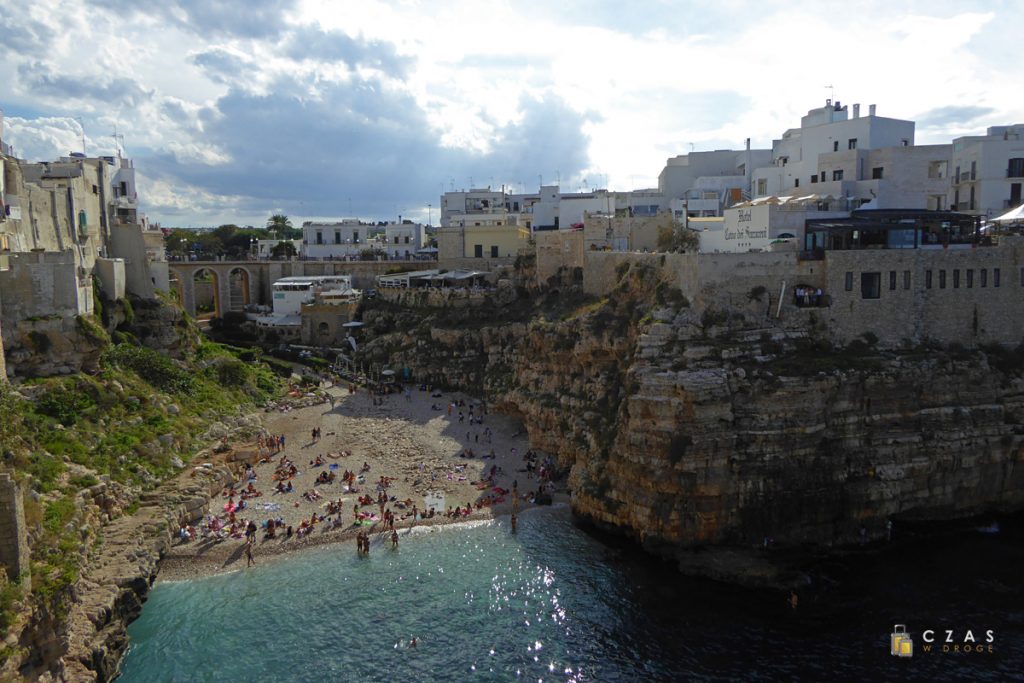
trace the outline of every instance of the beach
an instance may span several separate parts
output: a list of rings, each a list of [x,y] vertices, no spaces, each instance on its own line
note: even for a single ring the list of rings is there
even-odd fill
[[[252,556],[256,564],[272,557],[327,543],[348,541],[356,553],[355,534],[369,531],[372,548],[391,544],[391,531],[385,531],[377,502],[380,477],[389,477],[385,509],[393,512],[400,539],[412,527],[488,519],[512,513],[511,488],[518,482],[519,510],[530,506],[529,494],[538,490],[538,479],[525,471],[528,439],[522,424],[507,416],[489,413],[484,404],[461,393],[428,392],[412,385],[407,392],[377,396],[364,389],[335,384],[320,392],[334,400],[315,405],[288,409],[275,408],[263,414],[265,434],[285,437],[281,451],[263,448],[265,462],[254,464],[252,486],[261,495],[245,499],[247,507],[234,513],[239,526],[251,520],[258,526]],[[219,494],[210,500],[202,525],[194,523],[196,538],[176,541],[160,563],[159,580],[180,580],[246,568],[245,537],[202,535],[211,513],[229,523],[225,506],[240,499]],[[236,459],[236,495],[250,484],[243,462],[257,462],[258,441],[226,443],[229,450],[210,459],[214,465]],[[278,494],[275,473],[284,456],[298,471],[289,480],[293,491]],[[355,525],[354,505],[366,494],[375,502],[359,508],[377,518]],[[355,486],[358,492],[347,492],[341,477],[346,470],[361,475]],[[446,517],[446,509],[457,506],[473,509],[469,516]],[[423,516],[432,503],[435,507],[434,517],[413,521],[413,506]],[[282,523],[270,539],[264,526],[269,518]],[[315,513],[318,519],[307,534],[296,533]],[[329,514],[328,504],[341,500],[341,513]],[[325,472],[337,475],[331,484],[316,481]],[[320,429],[320,439],[313,438],[313,429]],[[316,490],[318,499],[303,494]],[[477,508],[478,500],[491,503]],[[194,462],[190,465],[201,468],[204,462]]]

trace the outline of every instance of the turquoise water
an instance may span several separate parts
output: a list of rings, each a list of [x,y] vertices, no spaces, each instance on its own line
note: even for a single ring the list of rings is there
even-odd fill
[[[1002,680],[1019,676],[1024,664],[1024,611],[1021,600],[1019,539],[968,538],[956,547],[913,549],[885,558],[889,570],[872,573],[861,566],[834,570],[851,576],[848,587],[806,597],[798,615],[791,614],[783,595],[682,578],[664,566],[605,545],[575,528],[565,510],[522,514],[518,535],[510,534],[507,523],[484,523],[402,535],[399,551],[375,541],[368,558],[357,557],[354,541],[262,563],[253,569],[195,581],[158,584],[139,619],[128,628],[133,643],[123,665],[123,681],[661,681],[696,680],[876,680],[898,676],[934,680]],[[896,622],[970,624],[997,629],[997,654],[971,657],[935,656],[903,660],[888,656],[889,633]],[[1002,559],[992,572],[978,572],[972,563],[990,564],[986,552]],[[936,592],[952,580],[960,582],[945,593]],[[947,554],[961,561],[941,568]]]

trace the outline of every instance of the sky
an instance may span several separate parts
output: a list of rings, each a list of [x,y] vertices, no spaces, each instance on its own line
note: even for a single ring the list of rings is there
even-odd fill
[[[997,125],[1024,122],[1018,30],[1024,25],[1024,2],[963,0],[820,2],[525,0],[511,2],[326,0],[6,0],[0,6],[0,108],[4,113],[3,138],[22,159],[42,162],[83,149],[90,156],[122,151],[136,162],[141,210],[165,226],[264,225],[269,215],[283,212],[297,225],[305,220],[341,219],[438,221],[439,196],[446,190],[482,187],[534,193],[540,184],[560,184],[563,190],[654,188],[667,158],[693,151],[742,148],[747,137],[755,148],[766,148],[826,98],[878,107],[878,115],[917,121],[916,144],[938,144]]]

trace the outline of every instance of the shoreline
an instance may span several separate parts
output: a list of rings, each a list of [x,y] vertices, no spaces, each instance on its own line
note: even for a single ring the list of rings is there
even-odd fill
[[[237,555],[244,549],[244,541],[230,539],[222,542],[216,557],[202,553],[186,552],[189,546],[177,545],[170,548],[161,562],[155,584],[184,582],[247,570],[237,558],[225,564],[225,557]],[[309,551],[353,541],[358,531],[369,529],[372,545],[387,543],[389,533],[373,526],[332,530],[301,539],[292,539],[289,545],[277,544],[265,549],[258,543],[254,552],[257,567],[266,562],[276,562],[291,557],[298,557]],[[507,521],[511,515],[511,509],[489,514],[456,519],[442,517],[424,520],[413,525],[408,523],[394,525],[400,539],[441,530],[456,530],[461,527],[473,527]],[[527,505],[519,509],[519,514],[532,514],[569,510],[568,495],[559,494],[551,505]]]
[[[396,513],[395,529],[403,536],[413,528],[457,525],[469,522],[488,522],[511,515],[513,482],[518,482],[520,497],[532,492],[539,481],[524,469],[528,442],[522,425],[509,416],[487,413],[481,402],[458,392],[432,396],[424,391],[389,395],[379,402],[365,390],[347,391],[339,385],[326,389],[333,402],[264,413],[264,431],[285,437],[285,447],[254,467],[254,487],[263,494],[250,500],[251,507],[238,513],[238,520],[255,521],[260,527],[252,550],[257,567],[262,559],[277,558],[321,546],[351,541],[360,530],[376,538],[386,533],[379,518],[369,526],[355,524],[353,514],[359,495],[375,495],[373,478],[389,477],[387,507]],[[244,537],[198,538],[182,542],[176,535],[159,562],[156,581],[181,581],[244,569],[246,564]],[[244,463],[256,463],[259,453],[255,444],[234,444],[231,452],[212,458],[214,467],[226,464],[234,471],[235,487],[240,491],[246,484]],[[427,498],[439,499],[447,506],[473,507],[470,516],[446,517],[443,508],[433,517],[415,521],[400,518],[409,510],[394,507],[397,501],[410,501],[426,510]],[[287,538],[280,527],[274,539],[268,538],[262,525],[269,519],[283,520],[285,526],[297,527],[315,515],[319,518],[312,532]],[[281,494],[274,491],[275,467],[284,456],[298,467],[292,492]],[[340,483],[320,484],[316,477],[328,472],[338,474],[361,467],[365,472],[352,492]],[[205,505],[187,520],[197,526],[212,513],[225,518],[221,505],[230,500],[215,490]],[[335,520],[325,509],[328,502],[341,501],[341,511]],[[462,413],[468,412],[472,421],[473,409],[483,423],[464,423]],[[313,489],[322,496],[311,501],[302,495]],[[568,503],[566,493],[555,493],[556,503]],[[520,502],[519,513],[537,506],[532,503]],[[311,436],[314,427],[322,432],[320,439]],[[182,482],[190,481],[187,472],[181,473]],[[362,508],[377,511],[376,504]],[[472,449],[473,457],[463,457]]]

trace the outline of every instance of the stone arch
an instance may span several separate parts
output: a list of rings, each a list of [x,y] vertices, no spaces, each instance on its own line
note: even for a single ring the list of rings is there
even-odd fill
[[[221,279],[216,269],[211,267],[201,267],[195,269],[190,279],[193,291],[192,303],[193,307],[193,313],[198,319],[211,316],[222,317],[223,313],[221,298]]]
[[[251,275],[248,269],[243,267],[238,266],[230,269],[228,273],[228,294],[229,298],[227,310],[234,311],[242,311],[248,305],[252,303],[251,292]]]
[[[317,328],[319,338],[322,340],[328,338],[331,334],[330,325],[326,322],[320,322]]]

